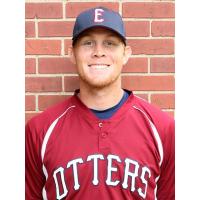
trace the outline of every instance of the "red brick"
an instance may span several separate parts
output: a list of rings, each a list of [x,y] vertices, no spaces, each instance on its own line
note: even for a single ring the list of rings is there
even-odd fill
[[[153,57],[155,58],[151,58],[150,61],[150,71],[153,72],[175,72],[175,59],[173,58],[159,58]]]
[[[70,76],[72,77],[66,76],[64,79],[64,90],[67,91],[72,92],[79,88],[79,78],[76,76]]]
[[[173,94],[152,94],[151,97],[151,103],[156,105],[163,109],[163,108],[166,109],[174,109],[175,107],[175,95]]]
[[[35,58],[26,58],[25,61],[25,73],[28,74],[35,74],[36,72],[36,63]]]
[[[25,123],[27,123],[30,119],[39,114],[39,112],[34,112],[32,113],[25,113]]]
[[[147,21],[125,21],[124,24],[125,22],[126,36],[133,36],[137,37],[138,36],[142,37],[149,36],[150,34],[150,23]]]
[[[72,47],[72,40],[70,39],[66,39],[64,42],[64,44],[65,48],[64,46],[65,55],[69,54],[68,53],[68,49],[71,45]]]
[[[151,35],[156,37],[157,36],[174,36],[175,34],[175,22],[173,21],[153,21],[151,25]]]
[[[66,17],[77,17],[78,14],[84,10],[89,9],[93,7],[100,6],[106,7],[113,10],[118,11],[119,9],[119,3],[103,2],[86,2],[88,3],[84,2],[70,2],[66,4]]]
[[[132,48],[133,54],[145,54],[150,55],[163,54],[161,55],[165,54],[169,55],[174,54],[174,40],[172,39],[131,39],[133,40],[129,40],[128,43]]]
[[[166,18],[174,18],[175,16],[175,14],[174,3],[168,2],[126,2],[128,3],[123,3],[122,8],[122,16],[126,18]]]
[[[38,25],[38,33],[39,37],[57,37],[72,36],[72,31],[74,23],[75,22],[58,21],[49,21],[47,22],[39,22]]]
[[[63,16],[62,7],[62,3],[26,3],[25,6],[25,17],[28,19],[32,19],[36,17],[36,18],[40,19],[48,19],[57,18],[55,19],[62,18]]]
[[[43,111],[49,107],[54,105],[62,101],[63,101],[69,97],[70,96],[64,95],[40,95],[38,98],[38,103],[40,112],[41,111]]]
[[[123,67],[123,71],[121,72],[148,72],[148,59],[146,58],[130,58],[127,64]]]
[[[38,40],[28,39],[30,40],[26,40],[25,45],[25,50],[27,55],[59,55],[61,54],[61,41],[59,40]]]
[[[62,91],[62,81],[61,77],[26,77],[26,92],[58,92]]]
[[[26,38],[31,37],[35,37],[35,22],[29,21],[27,22],[25,22],[25,36]]]
[[[70,62],[69,58],[57,57],[53,57],[55,58],[39,58],[39,63],[38,61],[39,69],[39,73],[53,74],[64,73],[76,73],[76,69],[75,65],[74,65]]]
[[[123,88],[126,88],[131,90],[146,91],[173,91],[174,89],[174,77],[172,76],[123,76],[122,79],[122,84]]]
[[[148,94],[139,94],[135,93],[137,94],[134,93],[135,95],[141,98],[146,100],[147,102],[148,100]]]
[[[33,95],[26,95],[25,98],[25,110],[28,111],[35,111],[35,107],[36,109],[35,105],[36,107],[35,96]]]

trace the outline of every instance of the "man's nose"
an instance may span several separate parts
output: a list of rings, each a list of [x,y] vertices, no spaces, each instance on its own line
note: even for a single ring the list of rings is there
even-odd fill
[[[105,50],[102,44],[96,44],[93,51],[93,57],[103,57],[107,54],[105,54]]]

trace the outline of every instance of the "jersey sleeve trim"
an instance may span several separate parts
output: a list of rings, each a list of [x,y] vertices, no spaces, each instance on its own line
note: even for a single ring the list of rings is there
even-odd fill
[[[163,153],[164,155],[163,151],[163,147],[161,139],[157,130],[155,126],[151,120],[149,118],[145,112],[139,108],[135,106],[133,106],[134,108],[138,110],[146,117],[149,122],[153,132],[155,138],[157,143],[160,157],[159,167],[160,166],[162,165],[163,157]]]

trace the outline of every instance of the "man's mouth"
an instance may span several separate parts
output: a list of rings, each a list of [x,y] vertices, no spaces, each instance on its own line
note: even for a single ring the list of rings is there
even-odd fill
[[[88,66],[92,68],[93,69],[105,69],[109,67],[111,65],[107,64],[89,64]]]

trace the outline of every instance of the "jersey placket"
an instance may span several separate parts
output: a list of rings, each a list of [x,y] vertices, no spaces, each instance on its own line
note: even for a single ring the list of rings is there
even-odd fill
[[[109,133],[107,130],[108,130],[109,123],[105,122],[99,121],[98,125],[99,127],[99,143],[98,141],[99,147],[99,151],[104,154],[108,154],[110,150],[110,146]]]

